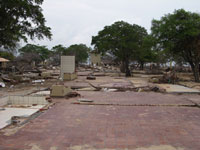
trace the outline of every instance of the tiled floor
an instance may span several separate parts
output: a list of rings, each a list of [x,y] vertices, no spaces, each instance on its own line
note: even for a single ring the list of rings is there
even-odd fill
[[[0,135],[0,150],[96,150],[94,149],[101,150],[154,150],[200,150],[200,108],[194,107],[188,107],[194,104],[186,99],[190,96],[180,96],[155,93],[151,93],[119,92],[115,93],[87,92],[80,92],[84,98],[93,99],[95,104],[96,103],[110,104],[108,105],[86,105],[72,104],[71,102],[77,100],[54,100],[57,101],[56,105],[38,117],[27,124],[16,133],[10,136]],[[144,106],[139,104],[155,104],[155,106]],[[184,107],[176,106],[176,104],[182,104],[187,105]],[[164,106],[169,103],[172,106]],[[111,104],[119,104],[117,105],[109,105]],[[134,104],[138,104],[135,107]]]

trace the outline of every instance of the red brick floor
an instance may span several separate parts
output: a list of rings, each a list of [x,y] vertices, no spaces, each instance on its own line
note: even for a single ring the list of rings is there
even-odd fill
[[[58,100],[58,103],[53,107],[29,123],[13,135],[9,136],[0,135],[0,149],[5,150],[97,150],[113,150],[117,149],[121,150],[125,149],[136,150],[153,150],[147,148],[154,146],[168,146],[168,149],[161,148],[156,150],[200,150],[200,108],[193,107],[161,106],[134,106],[98,105],[83,105],[73,104],[68,100]],[[136,93],[132,92],[128,93],[110,93],[88,92],[81,92],[84,98],[90,98],[98,102],[112,104],[114,103],[123,105],[124,104],[185,104],[189,106],[192,104],[186,97],[182,96],[158,94],[159,93]],[[142,149],[139,147],[146,147],[146,149]]]

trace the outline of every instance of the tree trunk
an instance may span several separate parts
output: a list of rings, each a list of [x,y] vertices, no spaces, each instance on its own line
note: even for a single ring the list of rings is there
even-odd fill
[[[200,76],[199,71],[200,67],[199,69],[199,62],[194,63],[196,64],[190,62],[190,63],[193,73],[195,80],[195,82],[200,82],[199,77]]]
[[[140,64],[140,70],[144,70],[144,63],[142,61]]]
[[[123,74],[124,73],[126,72],[125,63],[123,60],[122,63],[120,66],[120,70]]]
[[[125,61],[126,76],[126,77],[130,77],[131,75],[131,73],[129,67],[129,60],[127,58]]]

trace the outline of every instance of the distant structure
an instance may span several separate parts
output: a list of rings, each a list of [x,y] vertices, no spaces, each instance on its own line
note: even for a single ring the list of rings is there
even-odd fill
[[[76,78],[77,78],[77,76],[75,70],[75,56],[61,56],[61,66],[60,75],[63,80],[72,80]]]
[[[7,67],[7,63],[10,61],[4,58],[0,57],[0,64],[1,68],[6,68]]]
[[[90,52],[90,65],[95,66],[100,66],[101,64],[101,55],[99,54],[94,50],[95,51]]]

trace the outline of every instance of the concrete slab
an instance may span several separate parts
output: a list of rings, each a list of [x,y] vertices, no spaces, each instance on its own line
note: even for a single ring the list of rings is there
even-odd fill
[[[11,117],[16,116],[20,116],[27,117],[33,114],[39,110],[41,108],[45,106],[43,105],[37,105],[37,107],[23,108],[3,108],[6,110],[0,111],[0,129],[4,128],[5,127],[11,123]]]
[[[198,97],[195,95],[191,97],[192,96],[184,96],[178,95],[180,96],[174,95],[166,94],[150,92],[106,92],[100,91],[102,92],[88,91],[79,91],[80,95],[85,99],[92,100],[95,102],[93,103],[105,104],[124,105],[168,105],[193,105],[195,104],[191,101],[189,101],[187,97],[194,98]]]
[[[141,87],[149,85],[148,84],[148,79],[146,78],[128,78],[128,80],[129,80],[133,83],[134,87]]]
[[[186,87],[179,85],[165,84],[155,84],[158,86],[166,90],[166,92],[171,93],[200,93],[200,91],[199,90]]]

